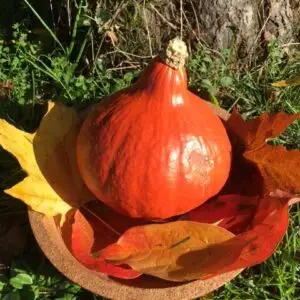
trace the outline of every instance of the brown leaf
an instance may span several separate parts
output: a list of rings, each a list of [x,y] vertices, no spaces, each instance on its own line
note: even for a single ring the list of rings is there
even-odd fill
[[[11,90],[13,89],[13,85],[12,80],[8,80],[4,81],[0,81],[0,89],[4,89]]]
[[[0,81],[0,100],[6,100],[10,93],[13,89],[14,88],[11,80],[7,80],[5,81]]]
[[[267,194],[277,189],[281,189],[293,193],[300,191],[300,174],[295,167],[300,163],[300,151],[296,150],[287,151],[283,146],[271,146],[266,143],[268,139],[272,139],[280,134],[294,121],[300,118],[300,114],[289,115],[283,112],[272,115],[265,113],[261,116],[253,120],[245,122],[238,113],[234,111],[226,124],[227,129],[233,146],[233,162],[230,177],[223,193],[238,193],[251,196],[264,193]]]
[[[195,274],[191,277],[187,274],[195,267],[189,264],[183,265],[177,263],[182,255],[194,251],[206,248],[213,244],[220,243],[232,238],[233,234],[222,228],[214,225],[188,221],[178,221],[164,224],[156,224],[134,227],[125,232],[117,242],[100,251],[99,257],[108,262],[118,265],[123,264],[127,264],[139,272],[155,276],[164,279],[174,281],[182,281],[200,278],[200,274]],[[169,275],[176,272],[176,276]]]
[[[107,30],[106,32],[106,36],[109,37],[109,38],[114,46],[116,44],[120,41],[119,40],[117,36],[113,30]]]

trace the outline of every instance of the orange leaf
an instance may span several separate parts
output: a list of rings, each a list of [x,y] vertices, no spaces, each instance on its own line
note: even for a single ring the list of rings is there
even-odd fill
[[[188,263],[183,265],[178,264],[180,257],[188,253],[198,250],[205,249],[211,245],[231,239],[234,235],[228,231],[220,227],[214,225],[187,221],[178,221],[170,223],[145,225],[132,228],[125,232],[117,242],[100,251],[99,257],[110,263],[117,265],[124,264],[128,264],[134,269],[146,274],[152,275],[164,279],[174,281],[182,281],[200,278],[200,274],[194,274],[192,278],[188,275],[194,269],[194,265]],[[169,275],[176,272],[176,276]]]
[[[300,174],[298,169],[294,167],[300,164],[300,150],[288,150],[282,146],[275,146],[265,145],[255,151],[244,152],[244,157],[250,161],[256,164],[264,181],[264,189],[269,192],[273,191],[277,188],[283,190],[288,191],[291,193],[296,193],[300,191]]]
[[[300,114],[296,114],[290,115],[284,112],[280,112],[276,114],[272,115],[265,113],[258,117],[252,120],[245,122],[237,112],[233,111],[232,115],[231,115],[226,124],[231,133],[239,137],[240,141],[245,147],[247,151],[257,149],[265,144],[267,139],[274,138],[281,134],[291,123],[300,118]]]
[[[213,245],[203,250],[191,252],[183,256],[178,260],[178,264],[185,266],[190,263],[190,271],[189,276],[193,277],[196,274],[201,274],[200,279],[206,279],[213,276],[238,269],[252,266],[261,263],[271,256],[282,239],[288,227],[288,200],[268,197],[267,197],[260,200],[260,205],[253,221],[251,229],[227,241]],[[175,272],[172,276],[178,276]]]
[[[67,218],[68,221],[63,225],[62,230],[62,235],[65,242],[67,246],[77,260],[86,267],[92,270],[99,271],[105,274],[119,278],[126,279],[130,279],[135,278],[141,275],[140,273],[127,267],[121,266],[115,266],[101,259],[94,258],[91,253],[94,242],[94,231],[88,219],[77,209],[70,218]],[[108,234],[109,229],[105,227],[105,231],[100,233],[102,234],[97,236],[103,238],[103,243],[107,243],[107,245],[115,241],[116,237],[114,233]]]
[[[280,134],[294,121],[300,118],[300,114],[289,115],[283,112],[272,115],[266,113],[256,119],[245,122],[238,113],[234,111],[226,124],[233,147],[233,163],[230,178],[224,190],[225,193],[238,193],[251,196],[257,194],[268,194],[276,189],[281,189],[293,193],[300,191],[300,174],[294,166],[300,164],[300,151],[296,150],[287,151],[283,146],[271,146],[266,143],[268,139],[274,138]]]

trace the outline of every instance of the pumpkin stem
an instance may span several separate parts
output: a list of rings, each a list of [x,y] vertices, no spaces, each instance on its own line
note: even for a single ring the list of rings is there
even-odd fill
[[[167,65],[177,70],[185,66],[185,60],[186,60],[188,56],[187,47],[186,45],[180,38],[176,37],[175,39],[170,40],[166,49],[165,53],[162,54],[162,58]]]

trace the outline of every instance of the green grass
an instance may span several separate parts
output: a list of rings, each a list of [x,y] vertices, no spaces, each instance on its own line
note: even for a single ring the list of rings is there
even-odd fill
[[[105,12],[97,11],[95,16],[83,5],[85,1],[78,1],[81,8],[73,18],[73,25],[68,39],[62,42],[51,25],[46,25],[47,42],[45,46],[45,39],[26,29],[24,25],[15,24],[12,30],[14,43],[9,43],[4,40],[0,45],[0,81],[12,80],[14,86],[11,92],[0,101],[0,116],[19,127],[32,132],[38,125],[48,99],[53,99],[81,109],[97,101],[101,98],[129,85],[135,80],[147,59],[142,57],[137,58],[138,64],[128,70],[121,69],[113,64],[122,58],[112,60],[112,56],[90,56],[93,41],[101,38],[101,28],[94,28],[91,23],[99,24],[108,17]],[[282,110],[291,113],[300,112],[300,87],[278,89],[271,86],[272,82],[300,75],[300,50],[295,49],[292,55],[287,56],[282,45],[275,41],[269,44],[263,61],[238,61],[232,49],[224,49],[220,52],[201,46],[194,51],[187,64],[190,86],[193,90],[230,111],[233,107],[237,107],[246,118],[252,118],[264,112],[274,112]],[[25,219],[27,241],[24,250],[14,256],[8,270],[0,270],[0,299],[102,299],[83,290],[66,279],[55,270],[43,255],[35,243],[26,220],[26,209],[24,205],[1,192],[0,197],[0,220],[6,217]],[[210,299],[271,299],[290,300],[300,299],[300,266],[299,262],[300,242],[300,205],[290,208],[290,224],[288,232],[274,255],[263,264],[246,270],[234,280],[213,294]],[[7,153],[0,149],[0,181],[1,190],[19,181],[24,175],[16,161]],[[300,148],[300,122],[294,124],[274,142],[292,148]],[[20,13],[21,17],[32,19],[38,15],[34,8],[23,6],[25,13]]]

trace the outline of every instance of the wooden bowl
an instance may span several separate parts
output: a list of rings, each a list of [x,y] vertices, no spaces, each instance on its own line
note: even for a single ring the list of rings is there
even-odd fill
[[[47,257],[58,270],[73,282],[94,293],[110,299],[119,300],[123,299],[126,300],[182,300],[186,299],[188,300],[203,296],[217,289],[238,275],[243,270],[239,270],[220,275],[207,280],[197,280],[189,282],[179,283],[169,282],[149,276],[144,275],[139,278],[132,280],[119,280],[108,277],[100,273],[89,270],[82,265],[74,258],[65,245],[59,231],[55,218],[46,217],[40,213],[29,210],[29,218],[32,229],[36,239],[40,247]],[[218,115],[225,120],[228,118],[229,114],[223,110],[218,108],[214,108]]]

